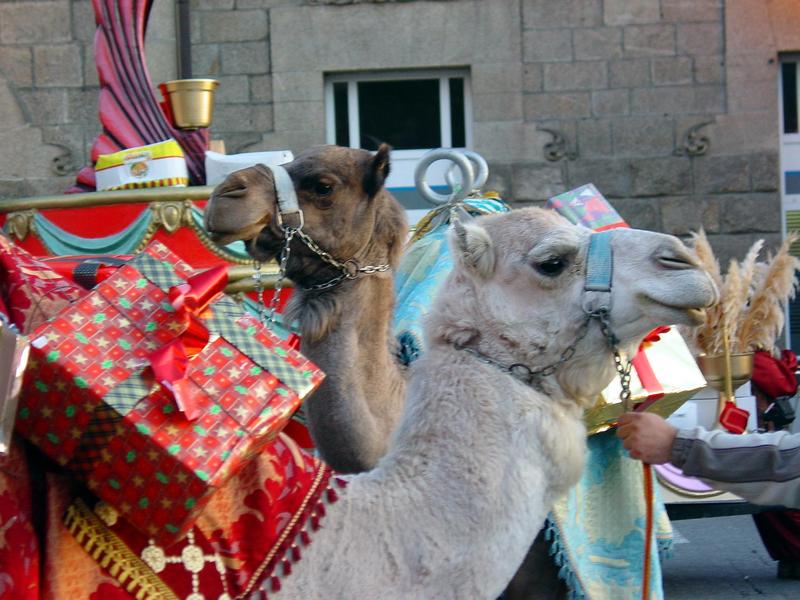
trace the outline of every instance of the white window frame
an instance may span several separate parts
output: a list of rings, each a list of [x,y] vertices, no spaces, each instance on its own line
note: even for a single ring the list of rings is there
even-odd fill
[[[365,81],[392,81],[426,79],[439,79],[440,117],[440,136],[443,147],[452,147],[451,112],[449,78],[463,78],[464,85],[465,149],[471,149],[473,143],[471,86],[469,69],[438,69],[433,70],[366,71],[330,74],[326,76],[324,86],[326,121],[326,141],[330,144],[336,144],[335,106],[334,101],[334,83],[346,82],[347,86],[349,137],[349,148],[359,148],[360,135],[359,106],[357,83]],[[419,158],[432,148],[393,150],[393,157],[401,159],[412,159]]]

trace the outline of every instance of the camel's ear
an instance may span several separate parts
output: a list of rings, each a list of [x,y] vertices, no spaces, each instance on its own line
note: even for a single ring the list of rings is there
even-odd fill
[[[450,233],[450,241],[455,261],[459,263],[470,273],[482,279],[489,279],[495,271],[495,252],[491,239],[485,229],[474,223],[469,222],[464,224],[456,220]]]
[[[390,146],[386,144],[381,144],[379,148],[368,164],[364,179],[364,188],[369,198],[374,198],[383,186],[390,172]]]

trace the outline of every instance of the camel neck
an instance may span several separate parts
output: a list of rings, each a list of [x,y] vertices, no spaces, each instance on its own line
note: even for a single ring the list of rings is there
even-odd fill
[[[576,481],[582,467],[585,433],[578,409],[564,410],[562,403],[552,403],[548,397],[464,353],[434,345],[414,365],[404,415],[393,438],[391,450],[372,471],[351,481],[353,503],[362,496],[374,499],[374,495],[356,490],[362,486],[392,500],[390,506],[383,506],[382,527],[403,529],[413,523],[414,529],[426,532],[415,541],[415,553],[432,561],[457,562],[463,572],[480,574],[463,582],[465,586],[456,597],[496,597],[523,558],[555,498]],[[486,570],[500,555],[508,557],[508,573]],[[354,504],[353,511],[367,508]]]
[[[392,352],[390,330],[394,307],[394,289],[391,273],[377,273],[352,281],[331,292],[331,298],[308,298],[307,310],[317,318],[321,310],[327,310],[326,335],[303,342],[302,351],[327,374],[325,382],[306,403],[311,432],[322,455],[335,469],[344,472],[357,472],[371,468],[385,452],[389,437],[399,419],[405,396],[405,381]]]

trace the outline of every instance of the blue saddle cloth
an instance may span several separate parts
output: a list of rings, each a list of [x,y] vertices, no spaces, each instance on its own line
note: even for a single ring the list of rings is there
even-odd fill
[[[612,432],[606,432],[589,437],[587,462],[582,479],[570,493],[555,505],[545,524],[547,539],[561,578],[566,581],[571,600],[641,600],[644,577],[644,551],[646,510],[642,464],[629,458]],[[439,207],[421,221],[395,275],[397,295],[394,330],[399,342],[401,360],[408,365],[424,351],[422,320],[432,303],[434,297],[453,265],[446,237],[450,225],[449,208]],[[650,600],[662,600],[660,554],[671,547],[671,527],[656,484],[654,506],[654,523],[649,574]],[[471,215],[505,212],[511,209],[501,201],[489,198],[471,198],[464,201],[462,208]]]
[[[424,341],[422,333],[422,318],[427,312],[438,289],[452,268],[453,264],[446,237],[450,224],[450,206],[444,205],[432,211],[419,222],[395,275],[396,301],[394,329],[400,343],[400,359],[405,364],[409,364],[424,350]],[[503,201],[490,198],[468,198],[458,207],[470,216],[503,212],[507,212],[511,209]]]

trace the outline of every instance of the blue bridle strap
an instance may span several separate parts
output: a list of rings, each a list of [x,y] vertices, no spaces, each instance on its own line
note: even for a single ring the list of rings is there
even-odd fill
[[[586,260],[585,291],[583,308],[589,315],[600,311],[609,312],[611,301],[611,290],[613,274],[613,255],[612,244],[613,230],[592,233],[589,240],[589,246]]]

